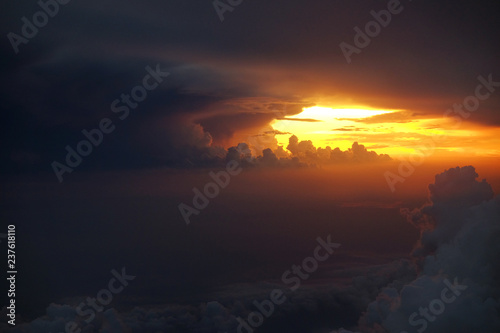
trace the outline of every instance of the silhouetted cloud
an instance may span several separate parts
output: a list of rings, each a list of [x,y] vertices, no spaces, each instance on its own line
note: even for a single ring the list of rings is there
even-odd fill
[[[485,180],[477,181],[477,174],[472,166],[451,168],[437,176],[434,184],[429,185],[430,195],[430,203],[419,209],[410,210],[405,208],[401,210],[411,223],[421,230],[421,237],[413,254],[417,260],[419,274],[412,282],[404,284],[400,279],[394,281],[392,286],[387,286],[368,307],[360,322],[362,332],[379,332],[383,327],[390,332],[433,332],[444,332],[455,331],[468,332],[477,331],[494,333],[500,329],[500,317],[497,310],[499,305],[497,298],[500,292],[499,274],[497,258],[500,253],[500,196],[494,197],[491,187]],[[442,289],[447,286],[446,281],[457,282],[462,286],[454,294],[453,302],[447,302],[444,311],[439,310],[439,316],[430,315],[430,320],[422,314],[418,308],[429,306],[430,302],[443,297]]]

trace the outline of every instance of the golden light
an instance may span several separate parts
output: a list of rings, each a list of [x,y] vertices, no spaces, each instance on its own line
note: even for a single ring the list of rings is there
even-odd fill
[[[314,106],[312,107],[304,108],[300,114],[289,116],[274,122],[272,126],[276,130],[281,132],[294,134],[301,140],[311,140],[316,147],[338,147],[344,150],[351,147],[354,141],[365,142],[364,138],[368,131],[375,134],[382,131],[374,126],[355,121],[358,120],[380,115],[396,112],[401,110],[383,110],[377,109],[356,107],[348,108],[335,108],[320,106]],[[288,139],[290,135],[279,135],[277,138],[279,144],[285,147],[288,145]]]
[[[366,118],[382,114],[391,113],[399,110],[388,110],[390,111],[382,110],[367,109],[353,108],[333,108],[318,106],[312,106],[314,107],[304,108],[300,114],[292,116],[286,117],[286,119],[313,119],[323,121],[327,121],[335,119],[345,119]]]
[[[343,150],[350,148],[355,141],[378,153],[384,153],[396,157],[407,157],[411,154],[424,150],[426,146],[433,145],[433,153],[440,155],[466,153],[471,155],[486,156],[499,156],[499,149],[498,128],[484,128],[464,121],[459,128],[450,126],[450,120],[440,115],[433,117],[416,117],[414,112],[403,110],[386,110],[357,106],[342,108],[336,108],[320,106],[306,108],[299,114],[275,120],[272,124],[273,129],[280,133],[274,137],[286,149],[290,135],[295,134],[300,140],[310,140],[316,148],[329,146],[333,148],[338,147]],[[436,134],[442,134],[437,142],[433,139]],[[484,141],[484,146],[477,144]]]

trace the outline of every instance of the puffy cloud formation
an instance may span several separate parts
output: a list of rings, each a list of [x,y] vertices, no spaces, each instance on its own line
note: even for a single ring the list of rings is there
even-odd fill
[[[149,142],[141,142],[141,148],[147,145],[148,149],[141,149],[142,153],[149,158],[174,166],[185,167],[195,167],[220,166],[230,160],[235,160],[245,167],[300,167],[344,163],[367,163],[388,161],[392,159],[386,154],[378,154],[374,151],[368,151],[365,146],[354,142],[351,148],[343,151],[338,148],[333,149],[329,146],[325,148],[316,148],[311,140],[299,141],[296,135],[291,135],[286,149],[278,144],[276,135],[286,135],[291,133],[276,131],[269,126],[265,128],[260,134],[249,136],[246,141],[226,149],[213,143],[212,135],[202,125],[186,118],[176,117],[169,117],[165,119],[145,124],[142,132],[147,132],[148,136],[141,132],[140,138],[148,137]]]
[[[239,143],[238,145],[228,148],[226,158],[226,162],[233,160],[237,161],[242,167],[305,167],[308,165],[301,162],[298,157],[292,157],[280,147],[276,150],[276,154],[271,148],[266,148],[262,151],[262,155],[254,156],[250,147],[245,143]]]
[[[65,325],[73,320],[83,332],[166,333],[190,332],[211,333],[236,332],[239,325],[237,318],[247,318],[250,313],[256,311],[255,301],[261,302],[268,299],[271,291],[277,288],[284,290],[287,300],[284,304],[276,306],[273,313],[257,331],[274,332],[279,331],[295,333],[310,332],[325,332],[339,318],[343,322],[357,318],[375,295],[375,291],[391,282],[397,276],[401,276],[411,271],[408,262],[400,261],[391,266],[375,266],[370,268],[366,276],[356,278],[354,286],[346,288],[332,285],[304,285],[295,291],[291,291],[280,283],[261,282],[250,284],[241,284],[229,285],[218,291],[216,300],[189,305],[167,304],[134,307],[128,311],[118,311],[112,308],[96,313],[95,319],[88,324],[76,313],[75,308],[81,299],[66,300],[75,306],[51,304],[47,307],[45,315],[26,323],[19,323],[8,332],[19,333],[35,332],[40,333],[65,333]],[[0,323],[0,331],[6,331],[8,326],[4,323]],[[336,313],[339,317],[334,319],[327,314]]]
[[[338,147],[332,150],[328,145],[326,148],[316,148],[310,140],[301,141],[293,134],[289,139],[289,143],[285,150],[282,146],[278,146],[274,137],[277,133],[273,131],[269,131],[264,134],[251,137],[249,143],[243,142],[235,146],[228,148],[225,158],[225,162],[234,160],[244,167],[301,167],[343,163],[368,163],[390,161],[389,155],[381,154],[380,155],[373,151],[368,151],[365,146],[354,142],[351,148],[345,151],[340,150]],[[220,149],[216,150],[212,149],[212,152],[218,152],[219,154],[214,156],[214,159],[220,157]]]
[[[338,147],[332,150],[328,145],[326,148],[316,148],[310,140],[301,141],[293,134],[289,139],[289,143],[286,149],[291,152],[292,156],[299,157],[300,159],[310,163],[326,164],[331,163],[353,163],[378,162],[392,160],[387,154],[377,154],[376,152],[367,150],[364,145],[360,145],[357,141],[353,143],[351,148],[345,151],[340,150]]]
[[[493,197],[493,192],[490,185],[484,181],[477,181],[478,174],[472,166],[461,167],[452,168],[436,176],[434,184],[429,185],[430,195],[430,203],[419,209],[412,210],[403,209],[402,214],[421,231],[421,237],[413,254],[417,261],[417,266],[420,273],[415,280],[401,287],[389,286],[383,289],[375,301],[371,303],[359,323],[361,332],[430,332],[500,332],[500,269],[498,265],[498,257],[500,253],[500,196]],[[443,289],[448,286],[447,282],[463,285],[452,302],[444,303],[444,309],[439,307],[439,302],[443,297]],[[435,312],[429,313],[428,319],[422,311],[433,306]],[[445,297],[452,295],[445,292]]]
[[[448,170],[442,174],[436,175],[434,184],[429,185],[430,204],[418,209],[411,211],[403,208],[402,212],[407,218],[409,222],[416,226],[421,232],[420,246],[416,248],[414,255],[421,257],[431,254],[442,245],[457,237],[457,233],[464,228],[469,221],[463,218],[463,214],[470,215],[469,211],[471,207],[479,205],[481,203],[492,199],[494,195],[491,187],[484,179],[481,182],[475,181],[478,176],[473,166],[468,166],[461,168],[457,167]]]

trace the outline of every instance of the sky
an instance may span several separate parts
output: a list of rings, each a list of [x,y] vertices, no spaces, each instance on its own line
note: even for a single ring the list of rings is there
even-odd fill
[[[500,326],[497,255],[500,181],[500,80],[499,9],[495,1],[319,1],[206,0],[134,2],[130,1],[25,0],[0,4],[0,95],[2,114],[0,148],[2,234],[13,224],[18,231],[19,265],[16,327],[2,320],[0,329],[15,332],[62,332],[73,321],[85,332],[244,332],[238,317],[246,319],[276,288],[285,290],[286,301],[253,330],[257,332],[415,332],[472,331],[497,332]],[[122,267],[135,276],[89,323],[74,309],[88,297],[94,297]],[[306,278],[295,291],[282,281],[282,273],[311,256],[319,241],[329,236],[340,246]],[[436,318],[410,325],[408,317],[430,302],[455,278],[469,287]],[[2,317],[10,311],[2,304]]]

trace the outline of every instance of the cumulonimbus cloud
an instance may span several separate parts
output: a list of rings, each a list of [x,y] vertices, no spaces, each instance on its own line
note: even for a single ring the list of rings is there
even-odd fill
[[[478,174],[472,166],[451,168],[436,176],[434,184],[429,185],[429,203],[418,209],[401,209],[402,214],[421,231],[421,236],[413,253],[419,273],[413,281],[406,283],[396,280],[389,286],[381,290],[375,301],[370,304],[360,320],[358,329],[364,332],[473,332],[477,331],[494,333],[500,331],[500,318],[498,310],[500,306],[500,270],[497,263],[500,252],[500,197],[494,195],[490,185],[485,180],[477,181]],[[452,304],[447,304],[442,313],[437,316],[431,315],[432,320],[426,320],[420,310],[440,298],[447,281],[458,281],[466,291],[461,291]]]

